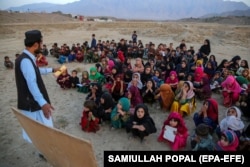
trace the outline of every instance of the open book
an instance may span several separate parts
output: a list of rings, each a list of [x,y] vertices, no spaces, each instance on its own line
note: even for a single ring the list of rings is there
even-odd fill
[[[177,128],[174,128],[170,126],[166,125],[165,124],[164,135],[163,133],[163,138],[169,141],[174,142],[175,138],[176,134],[175,136],[174,131],[177,131]]]

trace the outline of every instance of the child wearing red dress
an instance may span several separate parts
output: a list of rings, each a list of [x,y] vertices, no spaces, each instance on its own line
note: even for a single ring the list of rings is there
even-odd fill
[[[83,131],[88,132],[95,132],[99,130],[100,129],[99,124],[99,118],[96,117],[97,113],[96,111],[97,107],[94,101],[92,100],[86,100],[84,103],[84,108],[83,110],[80,124]]]
[[[38,53],[36,60],[36,63],[38,67],[47,66],[48,65],[48,61],[47,61],[45,56],[43,55],[41,54],[43,53]]]
[[[161,142],[166,142],[170,144],[172,150],[176,151],[177,150],[186,146],[188,135],[188,130],[185,124],[184,120],[181,115],[177,112],[171,112],[167,119],[164,123],[162,129],[162,130],[158,138],[158,141]],[[164,138],[164,132],[166,127],[165,126],[167,125],[171,127],[178,129],[172,133],[176,134],[175,135],[175,138],[173,142],[169,141],[168,140]]]

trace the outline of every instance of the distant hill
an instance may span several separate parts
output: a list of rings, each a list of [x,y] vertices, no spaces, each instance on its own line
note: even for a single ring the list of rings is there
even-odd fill
[[[0,11],[0,24],[19,23],[46,23],[65,22],[71,22],[76,20],[74,19],[73,19],[71,15],[59,13],[22,13],[14,12]]]
[[[215,16],[214,17],[202,18],[187,18],[178,20],[178,21],[183,22],[197,22],[214,23],[223,24],[240,25],[250,25],[250,17],[242,16],[229,16],[225,17]]]
[[[225,12],[218,14],[210,14],[202,16],[201,18],[205,18],[216,17],[221,17],[236,16],[243,16],[250,17],[250,9],[246,10],[237,10],[233,11]]]
[[[10,8],[7,10],[18,11],[22,11],[49,12],[60,11],[64,13],[69,13],[75,15],[80,14],[86,16],[109,16],[118,18],[131,19],[163,20],[173,20],[192,17],[196,18],[213,13],[220,13],[238,10],[249,10],[250,8],[245,4],[241,2],[226,1],[220,0],[152,0],[99,0],[81,0],[75,2],[62,5],[44,3],[25,5],[20,7],[16,7]]]

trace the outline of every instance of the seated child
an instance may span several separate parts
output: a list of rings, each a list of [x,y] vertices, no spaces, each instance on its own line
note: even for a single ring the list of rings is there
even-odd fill
[[[133,73],[132,75],[132,79],[128,84],[127,90],[128,89],[129,89],[130,86],[134,84],[136,84],[136,85],[139,89],[140,91],[142,89],[143,85],[140,78],[141,78],[140,75],[140,73]]]
[[[8,56],[5,56],[4,59],[4,66],[8,69],[13,69],[14,65],[13,63]]]
[[[132,71],[135,73],[141,73],[139,74],[143,73],[144,69],[144,67],[143,62],[141,58],[136,58],[136,62],[135,63],[133,68],[132,66]]]
[[[90,82],[96,82],[102,84],[103,83],[105,78],[104,77],[103,75],[102,75],[98,72],[96,67],[91,67],[90,69],[90,73],[89,78]]]
[[[78,50],[76,54],[76,60],[79,62],[83,62],[84,56],[81,50]]]
[[[202,67],[198,67],[195,69],[194,76],[194,87],[196,88],[200,88],[201,84],[202,78],[204,75],[203,68]]]
[[[241,112],[239,108],[235,106],[231,106],[233,107],[228,108],[226,112],[226,117],[222,119],[218,126],[216,130],[217,135],[220,137],[221,133],[222,132],[226,130],[233,130],[240,139],[240,137],[242,133],[244,128],[244,124],[241,119]]]
[[[142,89],[142,95],[143,101],[144,103],[148,103],[152,105],[155,101],[155,84],[153,80],[152,79],[148,79],[145,85]]]
[[[113,97],[115,101],[117,101],[122,97],[124,96],[124,93],[126,89],[125,84],[121,75],[119,74],[115,76],[115,80],[112,85],[111,90],[112,97]]]
[[[214,149],[214,144],[213,139],[209,132],[209,127],[207,125],[203,124],[199,124],[196,128],[195,130],[195,134],[191,139],[191,145],[192,151],[213,151]]]
[[[230,130],[226,130],[222,132],[221,135],[220,139],[217,143],[215,147],[215,150],[218,151],[237,151],[237,148],[239,144],[239,141],[237,136],[234,131]]]
[[[36,61],[36,63],[38,67],[48,66],[46,65],[48,65],[48,61],[47,61],[45,56],[40,52],[37,54]]]
[[[250,151],[250,125],[249,123],[247,127],[244,131],[242,137],[239,144],[239,149],[237,150],[242,151]]]
[[[185,147],[187,142],[188,134],[188,130],[185,124],[184,120],[181,115],[177,112],[171,112],[168,117],[166,121],[165,119],[162,129],[162,130],[158,138],[158,141],[161,142],[166,142],[170,144],[172,150],[175,151],[179,150],[181,148]],[[166,125],[177,129],[173,132],[175,136],[175,137],[173,141],[169,141],[168,139],[164,137],[164,131],[169,127],[166,127]]]
[[[203,76],[201,81],[200,83],[200,87],[195,89],[195,91],[194,89],[195,93],[200,100],[204,100],[210,98],[212,94],[211,87],[210,89],[210,84],[208,78],[205,76]]]
[[[169,84],[165,84],[165,83],[161,85],[159,89],[159,93],[154,97],[159,100],[161,108],[166,111],[167,109],[168,111],[171,106],[174,100],[174,95],[175,97],[174,91],[173,93],[171,86]]]
[[[111,123],[112,127],[118,129],[116,128],[121,128],[125,127],[126,123],[129,121],[130,115],[129,108],[130,110],[130,103],[128,98],[122,97],[123,98],[119,99],[118,103],[114,109],[112,110],[111,115]]]
[[[210,82],[210,86],[211,90],[215,90],[215,91],[219,89],[221,86],[221,85],[223,78],[221,76],[221,72],[220,71],[216,71],[214,75],[211,79]]]
[[[249,69],[245,69],[242,71],[242,75],[241,76],[237,76],[236,79],[238,83],[239,83],[242,88],[247,89],[247,86],[250,82],[250,77],[249,73],[250,73]]]
[[[167,78],[165,83],[169,84],[171,87],[173,91],[174,93],[176,89],[179,81],[178,82],[178,77],[176,71],[171,71],[168,78]]]
[[[159,88],[164,82],[165,81],[161,79],[161,70],[160,69],[156,69],[155,71],[154,69],[154,75],[152,77],[153,81],[154,80],[156,87],[156,89],[160,89]]]
[[[86,98],[86,100],[91,100],[95,101],[96,105],[99,106],[100,104],[100,100],[102,93],[102,86],[98,83],[90,83],[90,91]]]
[[[111,115],[110,115],[115,106],[115,103],[113,99],[111,94],[108,92],[106,92],[102,94],[100,100],[99,114],[101,119],[103,120],[101,121],[110,121],[110,119]]]
[[[245,117],[250,118],[250,109],[249,111],[250,105],[250,84],[248,84],[248,86],[247,90],[243,92],[240,96],[239,100],[236,104],[239,108],[240,106],[240,108],[242,112]]]
[[[199,112],[196,112],[193,117],[194,122],[197,127],[200,124],[205,124],[210,128],[210,132],[214,132],[212,131],[215,130],[218,125],[218,104],[216,100],[211,98],[206,100],[205,100]]]
[[[75,70],[73,70],[71,75],[69,79],[71,84],[71,88],[76,88],[77,86],[78,83],[79,85],[79,79],[77,75],[77,71]]]
[[[139,137],[141,142],[143,142],[144,137],[156,132],[157,130],[155,126],[155,124],[149,113],[148,108],[145,104],[138,104],[135,108],[135,112],[133,116],[132,115],[129,121],[128,121],[126,125],[126,129],[127,133],[132,132],[132,137]]]
[[[70,78],[70,74],[69,76],[68,72],[66,68],[65,71],[64,69],[60,75],[59,75],[57,79],[57,83],[59,84],[62,89],[67,89],[71,88],[71,84],[69,78]]]
[[[151,69],[151,67],[149,66],[145,66],[144,71],[141,75],[141,81],[143,85],[144,86],[145,86],[147,81],[149,81],[147,80],[152,78]]]
[[[74,50],[72,50],[68,56],[68,60],[69,64],[70,62],[74,62],[76,58],[76,56]]]
[[[239,95],[241,91],[242,90],[240,86],[234,77],[235,76],[229,75],[224,82],[223,81],[221,85],[223,89],[222,96],[223,94],[223,104],[225,107],[229,107],[236,103],[238,101],[239,97]]]
[[[99,124],[99,120],[96,116],[96,105],[94,101],[92,100],[86,100],[84,103],[84,107],[82,115],[80,124],[83,131],[88,132],[97,132],[100,128],[98,122]]]
[[[60,55],[57,61],[61,64],[67,63],[66,62],[66,56]]]
[[[127,97],[130,101],[130,105],[131,103],[130,107],[133,108],[138,104],[143,103],[142,97],[140,93],[140,90],[135,85],[131,85],[128,90],[127,95]]]
[[[88,71],[83,71],[82,73],[82,77],[81,82],[82,83],[78,84],[78,92],[88,93],[90,89],[90,84],[89,75]]]
[[[193,84],[189,81],[185,81],[182,88],[181,89],[177,94],[173,103],[172,103],[170,111],[178,111],[182,116],[183,114],[190,115],[192,111],[193,112],[196,106],[195,99],[195,94],[193,90]]]

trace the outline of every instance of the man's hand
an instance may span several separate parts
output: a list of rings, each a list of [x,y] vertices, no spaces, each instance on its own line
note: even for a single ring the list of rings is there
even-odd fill
[[[53,109],[54,111],[54,107],[52,106],[48,103],[46,103],[46,104],[42,106],[42,110],[44,114],[45,118],[49,119],[51,115],[52,111]]]
[[[53,68],[53,72],[55,72],[60,71],[60,67],[56,68]]]

